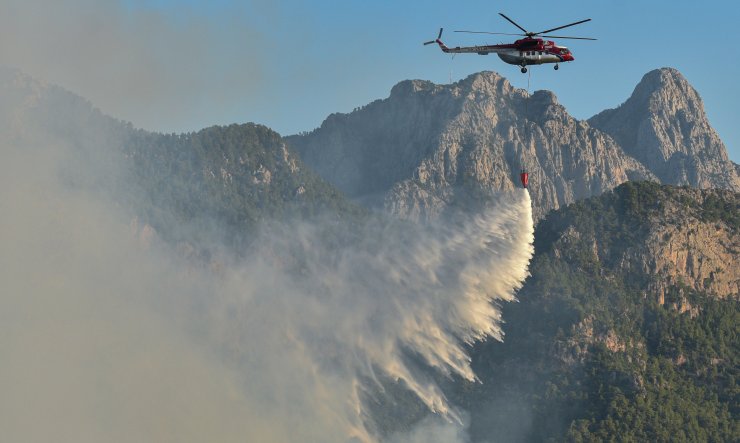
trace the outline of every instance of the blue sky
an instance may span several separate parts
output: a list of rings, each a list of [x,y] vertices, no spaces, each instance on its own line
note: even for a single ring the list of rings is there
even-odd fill
[[[740,15],[740,3],[729,1],[625,1],[609,0],[532,2],[508,1],[470,1],[264,0],[242,1],[106,0],[68,0],[80,9],[96,9],[119,31],[121,42],[107,43],[130,60],[121,69],[104,71],[101,64],[86,66],[83,60],[100,58],[99,51],[87,59],[78,53],[69,56],[78,61],[62,70],[28,56],[15,58],[31,66],[28,70],[83,95],[106,112],[148,129],[181,132],[216,124],[252,121],[266,125],[285,135],[315,128],[331,112],[348,112],[375,99],[387,97],[393,84],[412,77],[446,84],[482,70],[495,70],[508,78],[517,87],[527,87],[527,78],[514,66],[504,64],[496,56],[458,55],[454,60],[434,46],[423,47],[421,43],[434,38],[440,26],[445,28],[444,41],[449,44],[497,43],[508,37],[456,34],[448,31],[463,29],[516,32],[515,28],[497,15],[502,11],[528,29],[538,31],[590,17],[593,21],[558,32],[566,35],[596,37],[599,41],[558,41],[569,46],[577,59],[556,72],[549,66],[532,68],[531,89],[550,89],[574,116],[583,120],[606,108],[615,107],[627,99],[643,75],[653,69],[670,65],[681,71],[702,96],[709,119],[722,138],[734,162],[740,162],[740,127],[736,118],[740,95],[740,55],[734,42]],[[69,21],[52,38],[62,41],[69,37],[67,28],[89,29],[90,11],[76,15],[73,7]],[[114,94],[111,79],[121,84],[125,94]],[[137,43],[126,47],[129,36]],[[139,86],[150,81],[148,90]]]

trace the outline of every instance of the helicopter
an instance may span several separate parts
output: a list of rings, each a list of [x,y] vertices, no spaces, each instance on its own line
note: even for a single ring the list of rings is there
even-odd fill
[[[443,52],[456,54],[461,53],[476,53],[480,55],[496,54],[506,63],[521,66],[521,73],[526,73],[528,65],[538,65],[548,63],[555,63],[554,69],[558,71],[560,62],[569,62],[574,60],[573,55],[567,47],[557,45],[552,41],[543,39],[539,37],[550,38],[585,40],[596,40],[595,38],[554,36],[544,34],[590,21],[590,18],[539,32],[530,32],[502,13],[498,14],[521,30],[524,34],[517,34],[477,31],[470,31],[462,30],[453,32],[481,34],[513,35],[526,37],[518,40],[513,43],[507,44],[455,47],[447,47],[441,40],[443,28],[440,29],[437,39],[422,43],[426,45],[437,43]]]

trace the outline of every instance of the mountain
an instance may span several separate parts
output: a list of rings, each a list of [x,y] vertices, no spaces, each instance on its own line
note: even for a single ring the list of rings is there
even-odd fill
[[[648,168],[664,183],[692,186],[702,188],[716,187],[735,190],[740,190],[740,178],[735,165],[730,162],[724,145],[708,121],[704,111],[703,103],[698,93],[677,70],[668,68],[648,72],[636,87],[630,98],[618,108],[604,111],[589,119],[588,123],[613,137],[628,154],[637,159]]]
[[[523,440],[616,441],[736,441],[739,435],[740,389],[736,382],[740,371],[740,354],[737,344],[740,321],[740,194],[728,191],[687,189],[646,183],[627,183],[604,195],[585,200],[548,215],[537,228],[531,276],[518,296],[522,302],[504,307],[508,326],[504,343],[486,343],[477,347],[473,357],[482,380],[471,397],[494,399],[520,389],[519,406],[528,412],[532,426],[519,435]],[[488,425],[473,419],[481,431]]]
[[[182,175],[172,178],[193,187],[192,176],[203,180],[201,184],[220,182],[242,199],[240,216],[223,208],[218,210],[233,227],[243,223],[252,226],[261,216],[259,206],[279,202],[292,202],[294,190],[309,192],[300,199],[318,204],[308,212],[316,212],[320,207],[349,208],[336,191],[323,187],[300,186],[321,181],[312,170],[346,195],[371,207],[382,206],[400,217],[416,220],[437,216],[450,207],[469,205],[493,192],[519,187],[518,172],[522,166],[529,170],[535,217],[539,220],[549,211],[588,196],[599,194],[629,180],[647,179],[669,183],[740,190],[737,167],[729,160],[724,146],[707,121],[699,95],[676,70],[664,68],[647,74],[624,105],[582,122],[571,117],[551,92],[538,91],[530,96],[494,72],[478,73],[452,85],[440,85],[418,80],[403,81],[393,88],[389,98],[375,101],[349,114],[331,114],[315,132],[285,138],[257,134],[268,128],[250,124],[204,130],[189,134],[159,134],[134,129],[130,124],[105,116],[85,100],[56,86],[43,84],[13,69],[0,69],[0,133],[6,140],[73,145],[83,158],[93,158],[112,167],[124,163],[136,179],[117,178],[123,187],[144,177],[152,193],[168,188],[165,171]],[[288,173],[291,182],[273,181],[291,188],[272,195],[274,188],[260,180],[265,164],[237,164],[242,147],[264,161],[268,150],[278,158],[273,166]],[[155,163],[141,162],[145,158],[155,161],[189,161],[177,167],[146,169]],[[98,158],[106,152],[125,152],[126,159]],[[213,202],[196,210],[188,209],[180,217],[195,217]],[[181,197],[187,199],[194,190],[189,188]],[[334,193],[326,201],[324,192]],[[294,158],[293,148],[302,158]]]
[[[535,255],[530,264],[531,276],[518,294],[519,302],[503,305],[505,340],[476,343],[472,348],[473,367],[481,382],[448,381],[445,390],[452,402],[470,413],[470,441],[524,442],[555,441],[737,441],[740,436],[740,349],[738,345],[740,326],[740,193],[722,190],[702,190],[631,181],[605,193],[551,212],[538,224],[535,234]],[[411,426],[401,420],[402,410],[392,417],[383,416],[391,431]],[[421,418],[417,408],[407,400],[396,401],[409,409],[407,419],[412,422]]]
[[[284,139],[267,127],[251,124],[214,127],[187,134],[161,134],[134,129],[130,124],[105,116],[84,99],[11,70],[0,70],[0,142],[7,159],[55,163],[59,184],[104,196],[124,209],[141,233],[151,234],[207,260],[214,239],[246,255],[255,230],[277,218],[322,216],[341,221],[366,214],[341,193],[409,219],[424,219],[487,197],[488,193],[517,187],[520,163],[532,173],[532,195],[538,222],[530,277],[518,294],[519,303],[502,304],[506,340],[470,344],[473,369],[481,382],[470,382],[448,375],[437,380],[450,403],[467,412],[471,441],[740,441],[740,402],[738,341],[740,320],[740,203],[736,170],[703,115],[700,101],[674,70],[650,72],[625,105],[582,122],[571,117],[550,92],[539,91],[529,96],[494,73],[480,73],[449,86],[415,80],[400,82],[388,97],[346,115],[332,114],[316,132]],[[401,384],[377,377],[386,390],[369,400],[375,427],[388,436],[421,420],[430,411]],[[622,182],[635,179],[667,181],[714,189],[667,186],[652,182]],[[334,234],[335,226],[328,222],[319,227]],[[312,165],[331,185],[310,171]]]
[[[549,211],[589,196],[599,194],[629,180],[653,180],[679,184],[740,190],[736,166],[728,160],[725,149],[708,123],[697,94],[691,99],[680,97],[690,86],[675,70],[661,69],[647,75],[646,79],[672,77],[682,87],[668,87],[668,82],[642,81],[634,95],[663,97],[676,111],[661,110],[657,101],[628,100],[649,120],[660,117],[665,127],[673,127],[676,116],[682,116],[687,137],[682,138],[680,146],[666,147],[664,151],[683,149],[687,154],[674,156],[669,169],[634,152],[642,148],[606,130],[599,115],[590,121],[579,121],[568,114],[550,91],[537,91],[531,95],[514,87],[504,78],[494,72],[481,72],[451,85],[437,85],[427,81],[413,80],[401,82],[392,89],[389,98],[375,101],[349,114],[332,114],[313,132],[287,138],[307,164],[349,196],[386,209],[404,218],[422,219],[436,216],[465,199],[520,186],[518,176],[522,166],[529,171],[535,216],[540,219]],[[619,125],[624,134],[638,130],[639,121]],[[674,140],[677,134],[662,139],[660,143]],[[689,104],[679,110],[681,100]],[[623,114],[638,115],[634,109]]]
[[[217,241],[240,251],[250,244],[258,229],[267,221],[320,216],[329,220],[360,216],[365,212],[349,201],[337,190],[306,168],[277,133],[261,125],[244,124],[222,127],[210,127],[194,133],[168,135],[137,131],[129,135],[123,145],[122,152],[127,162],[129,182],[136,184],[138,199],[136,211],[158,231],[173,226],[189,226],[192,230],[178,233],[171,240],[192,242],[194,237],[207,241]]]
[[[277,133],[264,126],[253,124],[217,126],[186,134],[163,134],[135,129],[131,124],[106,116],[82,98],[59,87],[42,83],[14,69],[2,68],[0,72],[0,143],[30,152],[46,150],[44,155],[59,159],[58,172],[64,183],[106,193],[106,197],[121,204],[135,221],[134,225],[172,242],[201,243],[220,242],[239,252],[249,244],[257,228],[266,220],[329,214],[335,217],[354,217],[364,212],[334,188],[308,169]]]

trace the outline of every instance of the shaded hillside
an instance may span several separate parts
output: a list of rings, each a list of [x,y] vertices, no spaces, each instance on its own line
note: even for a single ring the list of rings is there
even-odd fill
[[[338,219],[344,216],[355,216],[364,212],[346,199],[341,193],[304,167],[300,160],[290,151],[277,133],[263,126],[251,124],[207,128],[196,133],[176,135],[151,134],[141,131],[128,138],[124,144],[124,156],[130,164],[131,181],[136,184],[138,193],[145,196],[143,205],[138,209],[146,221],[156,227],[188,225],[192,230],[179,233],[167,233],[174,239],[193,241],[192,237],[210,238],[240,248],[247,246],[261,222],[272,220],[283,220],[294,217],[329,216]]]
[[[396,84],[387,99],[375,101],[349,114],[332,114],[313,132],[287,138],[310,167],[351,197],[372,205],[381,205],[401,217],[419,219],[438,216],[450,205],[473,194],[478,196],[519,186],[518,173],[523,166],[529,171],[535,216],[539,219],[549,211],[589,196],[599,194],[629,180],[652,179],[669,183],[740,190],[736,166],[728,160],[725,149],[708,123],[698,95],[676,70],[662,69],[648,74],[633,96],[663,97],[659,100],[630,99],[629,111],[622,114],[637,116],[618,124],[620,133],[611,130],[596,117],[590,121],[579,121],[572,117],[551,92],[539,90],[530,96],[494,72],[482,72],[450,85],[437,85],[427,81],[411,80]],[[634,144],[620,135],[646,131],[642,121],[658,121],[660,130],[669,128],[668,135],[651,141],[651,149],[671,154],[671,167],[640,154],[643,143]],[[658,76],[672,81],[653,81]]]
[[[737,288],[740,281],[740,193],[668,187],[649,183],[627,183],[600,197],[588,199],[552,213],[539,224],[535,236],[536,253],[531,265],[531,276],[519,294],[520,303],[504,305],[505,342],[488,342],[474,346],[474,366],[482,384],[459,383],[450,389],[457,402],[470,412],[472,441],[484,441],[494,435],[497,441],[737,441],[740,436],[740,387],[736,381],[740,375],[740,295]],[[711,266],[707,276],[696,269]],[[686,254],[695,265],[686,267]],[[692,236],[703,236],[700,242],[690,240]]]
[[[340,192],[308,170],[277,133],[263,126],[251,124],[207,128],[195,133],[181,134],[161,134],[135,129],[129,124],[104,115],[85,100],[61,88],[39,82],[16,70],[4,68],[0,70],[0,143],[22,149],[65,153],[65,159],[58,165],[59,173],[69,185],[95,189],[122,205],[136,220],[135,225],[168,240],[194,242],[203,241],[224,243],[239,250],[248,244],[259,224],[265,221],[295,216],[306,217],[319,214],[337,217],[357,215],[363,211],[343,197]]]

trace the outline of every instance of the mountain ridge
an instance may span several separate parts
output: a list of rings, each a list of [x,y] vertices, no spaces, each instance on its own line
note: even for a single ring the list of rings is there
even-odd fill
[[[403,80],[393,87],[388,98],[376,100],[348,114],[331,114],[315,131],[283,138],[312,170],[346,194],[371,207],[382,207],[403,218],[418,220],[436,217],[452,206],[493,193],[518,188],[518,172],[523,167],[529,170],[535,217],[540,220],[548,211],[585,197],[598,194],[628,180],[653,180],[672,184],[740,190],[740,167],[729,160],[726,149],[704,115],[702,99],[679,72],[669,67],[648,72],[628,99],[620,107],[602,112],[585,121],[572,118],[551,91],[536,91],[529,95],[495,72],[476,73],[451,85],[438,85],[426,80]],[[34,127],[23,127],[29,120],[43,127],[54,138],[90,144],[108,143],[121,144],[130,132],[158,134],[134,129],[131,124],[106,116],[86,100],[55,86],[38,82],[16,70],[4,69],[0,76],[6,99],[19,101],[23,104],[2,120],[11,133],[34,134]],[[81,137],[70,127],[96,127]],[[637,125],[631,133],[624,128]]]
[[[351,197],[369,200],[371,205],[380,206],[399,216],[416,220],[436,217],[458,198],[473,190],[485,193],[510,190],[518,186],[518,171],[523,166],[529,171],[536,218],[541,219],[548,211],[588,196],[599,194],[625,181],[646,179],[702,187],[722,187],[740,190],[737,168],[728,158],[724,147],[706,119],[698,94],[680,109],[694,110],[698,115],[681,114],[689,121],[694,122],[692,140],[708,139],[712,142],[690,150],[684,147],[669,149],[686,154],[672,160],[669,178],[664,166],[635,154],[635,146],[624,147],[619,141],[623,139],[597,127],[604,118],[574,119],[550,91],[536,91],[529,96],[524,90],[514,88],[505,78],[494,72],[475,73],[453,84],[439,85],[423,80],[406,80],[394,85],[388,98],[374,101],[348,114],[332,114],[315,131],[287,138],[308,165]],[[661,69],[645,75],[648,79],[668,73],[686,90],[690,87],[677,70]],[[675,112],[664,119],[664,127],[672,128],[670,119]],[[642,86],[649,87],[652,83],[643,81]]]
[[[260,226],[267,219],[293,215],[305,217],[332,216],[336,219],[359,216],[364,211],[307,168],[276,132],[265,126],[251,123],[210,127],[184,134],[164,134],[135,128],[129,123],[107,116],[83,98],[60,87],[40,82],[16,69],[0,67],[0,142],[10,149],[43,151],[62,158],[56,166],[65,183],[105,193],[105,199],[120,203],[133,219],[132,225],[173,243],[186,242],[184,249],[207,249],[220,244],[242,254]]]
[[[736,173],[737,165],[733,166],[729,159],[724,145],[706,117],[703,102],[698,93],[675,68],[664,68],[646,73],[630,97],[617,108],[606,110],[588,119],[589,124],[611,135],[629,153],[648,167],[666,184],[689,185],[701,188],[718,187],[735,190],[740,189],[740,179]],[[719,170],[714,162],[723,165],[727,170]],[[710,159],[718,159],[712,163]]]

